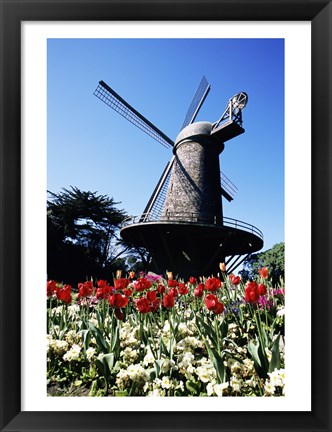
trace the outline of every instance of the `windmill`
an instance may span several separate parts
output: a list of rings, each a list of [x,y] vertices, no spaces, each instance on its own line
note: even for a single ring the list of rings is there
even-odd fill
[[[241,92],[230,98],[222,115],[216,122],[195,122],[196,117],[211,88],[204,75],[187,112],[179,133],[174,142],[127,102],[103,81],[99,82],[94,95],[133,124],[164,146],[172,149],[173,156],[166,166],[142,214],[138,216],[128,218],[124,223],[120,232],[123,239],[136,246],[144,247],[152,253],[154,270],[161,273],[170,270],[182,277],[209,275],[218,273],[220,262],[225,262],[229,273],[239,266],[250,254],[263,248],[263,235],[261,231],[248,223],[223,216],[222,197],[232,202],[237,189],[225,175],[220,172],[219,157],[225,147],[224,143],[245,132],[242,126],[242,112],[248,101],[247,93]]]

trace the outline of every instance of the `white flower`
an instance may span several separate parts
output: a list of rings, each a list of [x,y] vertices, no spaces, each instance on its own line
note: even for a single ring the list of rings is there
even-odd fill
[[[229,386],[229,383],[227,382],[220,384],[215,384],[213,388],[215,393],[218,397],[222,397],[225,389],[226,390]]]
[[[75,330],[69,330],[66,335],[65,338],[67,342],[71,345],[74,344],[78,336]]]
[[[86,350],[86,354],[88,361],[91,361],[94,355],[95,355],[96,349],[92,347],[90,347]]]
[[[208,396],[212,396],[214,393],[214,386],[211,382],[209,383],[208,383],[206,388]]]
[[[163,395],[162,391],[158,388],[156,388],[154,389],[147,394],[148,397],[159,397],[163,396]]]
[[[53,347],[54,351],[58,354],[61,354],[65,352],[68,348],[68,343],[66,341],[62,340],[56,340],[54,345]]]
[[[282,387],[284,384],[285,377],[285,373],[284,369],[280,369],[280,370],[275,369],[272,373],[268,373],[268,376],[269,374],[271,384],[275,387],[278,387],[276,386]]]
[[[151,364],[153,365],[155,360],[151,350],[150,346],[147,346],[147,352],[143,360],[143,365],[145,366],[149,366],[147,365]]]
[[[184,391],[184,384],[182,380],[178,381],[177,382],[177,383],[175,387],[175,389],[181,389],[179,390]]]
[[[73,304],[68,306],[68,311],[69,317],[74,318],[76,318],[78,316],[80,309],[80,308],[77,304]]]
[[[231,369],[231,373],[234,374],[240,374],[242,370],[242,366],[241,365],[238,361],[234,361],[230,368]]]
[[[137,356],[137,351],[132,349],[131,347],[126,347],[121,353],[120,355],[124,358],[124,361],[126,361],[130,362],[136,360]]]
[[[280,317],[285,315],[285,308],[281,308],[283,309],[279,309],[277,312],[277,316],[281,316]]]
[[[47,348],[47,352],[49,351],[52,346],[53,340],[51,335],[47,334],[46,338]]]
[[[233,376],[232,376],[230,380],[230,384],[231,386],[235,392],[239,392],[241,390],[242,384],[240,380],[237,377]]]
[[[270,396],[274,394],[275,388],[271,382],[270,381],[266,381],[264,388],[265,392],[266,395]]]
[[[169,389],[172,385],[172,384],[168,376],[164,376],[161,381],[161,387],[167,389]]]
[[[89,319],[89,322],[95,326],[96,327],[98,327],[98,320],[96,318],[92,317]]]
[[[202,382],[207,383],[215,379],[216,375],[215,369],[212,367],[201,366],[196,368],[196,372],[199,378]]]
[[[174,360],[164,359],[164,360],[161,367],[161,371],[164,373],[168,373],[171,368],[176,369]]]
[[[54,308],[52,308],[52,315],[54,315],[58,316],[62,314],[63,307],[62,305]]]
[[[147,381],[149,378],[149,376],[145,369],[139,364],[131,364],[127,369],[127,373],[130,378],[134,381],[138,381],[142,380]]]
[[[81,350],[81,347],[78,345],[74,344],[72,347],[63,357],[64,360],[67,361],[77,360],[79,358]]]

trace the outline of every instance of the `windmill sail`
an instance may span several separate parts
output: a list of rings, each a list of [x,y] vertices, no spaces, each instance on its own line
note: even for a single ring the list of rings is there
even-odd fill
[[[190,124],[193,123],[203,103],[209,92],[211,87],[207,80],[205,76],[204,75],[199,85],[191,103],[189,107],[183,123],[181,129],[181,130]]]
[[[173,157],[166,166],[158,183],[144,211],[142,216],[141,221],[156,220],[160,219],[164,205],[168,188],[170,177],[172,167],[174,162],[175,156]]]
[[[153,138],[161,144],[166,147],[173,147],[174,142],[161,131],[141,114],[130,105],[120,96],[103,81],[100,81],[99,84],[94,92],[94,95],[133,124]]]

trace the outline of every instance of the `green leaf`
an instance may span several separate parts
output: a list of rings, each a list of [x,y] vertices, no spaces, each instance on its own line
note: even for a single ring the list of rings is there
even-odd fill
[[[89,394],[89,396],[95,396],[97,392],[98,388],[97,380],[94,380],[92,383]]]
[[[110,351],[110,347],[108,343],[107,343],[100,330],[93,325],[94,324],[89,323],[89,328],[91,332],[95,338],[98,346],[104,354],[105,353],[109,353]]]
[[[268,360],[266,355],[263,351],[259,341],[256,337],[256,342],[255,344],[253,340],[249,341],[248,346],[248,350],[253,358],[255,369],[260,378],[265,378],[267,377],[268,367]]]
[[[168,351],[166,346],[161,336],[159,340],[160,346],[160,353],[164,353],[166,357],[169,357],[170,355],[169,351]],[[160,356],[161,358],[161,355]]]
[[[198,395],[200,391],[200,384],[192,380],[187,380],[185,385],[186,385],[187,390],[194,396],[194,395]]]
[[[119,358],[120,354],[120,328],[118,324],[117,326],[115,329],[115,330],[112,335],[112,340],[111,351],[114,352],[115,355],[117,359]]]
[[[275,368],[276,369],[280,369],[281,365],[280,355],[279,348],[280,333],[277,338],[275,340],[271,349],[272,355],[269,366],[269,372],[273,372]]]
[[[202,333],[202,338],[208,351],[209,357],[213,364],[216,371],[217,376],[219,383],[222,383],[226,381],[226,371],[225,367],[223,363],[223,359],[222,358],[215,349],[210,346],[203,334]]]
[[[112,353],[107,353],[109,354],[105,354],[102,356],[102,360],[104,363],[106,367],[107,365],[109,373],[111,374],[114,364],[114,354]]]
[[[159,360],[155,360],[155,364],[156,376],[159,377],[163,362],[165,362],[161,359]]]
[[[205,333],[208,335],[212,342],[215,347],[217,344],[217,340],[215,332],[213,328],[212,323],[209,325],[206,323],[205,323],[204,319],[197,315],[196,317],[196,321],[198,321],[198,323],[197,327],[202,336],[203,336],[202,328],[204,328]]]
[[[79,333],[82,337],[83,346],[85,350],[85,351],[89,348],[90,338],[90,331],[85,329],[86,330],[83,330],[79,331]]]
[[[228,333],[228,323],[224,320],[223,320],[220,325],[219,327],[221,331],[220,334],[220,335],[222,339],[226,338],[226,337]]]

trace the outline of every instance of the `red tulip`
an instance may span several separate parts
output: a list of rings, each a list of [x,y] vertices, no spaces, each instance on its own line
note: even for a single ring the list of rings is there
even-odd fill
[[[172,287],[169,291],[168,294],[172,295],[174,298],[178,296],[178,292],[176,287]]]
[[[150,303],[150,312],[156,312],[158,310],[160,303],[160,299],[156,299],[154,302]]]
[[[65,285],[61,288],[58,288],[56,292],[56,293],[58,300],[62,301],[67,304],[71,302],[72,299],[71,294],[72,287],[69,285]]]
[[[169,279],[168,282],[168,287],[177,287],[179,284],[176,280],[172,279]]]
[[[210,291],[215,292],[222,286],[222,281],[221,283],[220,279],[213,277],[209,277],[205,282],[205,286],[206,290]]]
[[[256,282],[252,281],[253,282],[248,282],[245,289],[245,300],[250,303],[256,303],[259,299],[258,285]]]
[[[233,285],[237,285],[239,284],[241,279],[240,276],[236,276],[232,274],[228,276],[230,277],[229,278],[231,282]]]
[[[209,295],[206,295],[204,302],[208,310],[209,310],[217,314],[221,314],[224,310],[224,306],[223,303],[221,303],[217,297],[211,294],[207,294]]]
[[[184,295],[188,294],[189,291],[186,285],[182,283],[180,283],[178,287],[178,292],[179,294]]]
[[[130,297],[132,294],[133,293],[132,289],[124,289],[123,292],[126,297]]]
[[[258,271],[262,278],[265,279],[268,277],[268,268],[266,267],[262,267],[264,268],[259,268]]]
[[[79,283],[78,286],[79,291],[78,298],[85,297],[87,297],[91,295],[93,290],[93,285],[92,281],[88,281],[83,284],[84,283]]]
[[[164,294],[166,290],[165,286],[160,284],[159,284],[157,288],[158,293],[160,294]]]
[[[47,282],[47,296],[49,297],[51,296],[56,292],[57,288],[56,282],[54,280],[50,280],[48,281]]]
[[[218,301],[213,311],[215,312],[213,313],[220,314],[224,311],[224,307],[223,303],[222,303],[219,301]]]
[[[199,284],[194,290],[194,295],[195,297],[199,297],[199,298],[203,297],[204,291],[204,284]]]
[[[172,308],[174,305],[174,299],[173,295],[169,294],[166,294],[163,299],[163,301],[162,303],[165,308]]]
[[[196,285],[197,281],[195,277],[191,276],[189,279],[189,283],[194,285],[195,283]]]
[[[116,290],[121,290],[125,289],[129,285],[130,281],[129,279],[123,278],[117,278],[119,279],[114,279],[114,286]]]
[[[110,295],[108,298],[110,305],[116,308],[121,308],[125,307],[128,303],[128,298],[118,293],[117,293]]]
[[[96,297],[100,300],[105,299],[111,294],[114,289],[114,287],[109,286],[105,281],[98,281],[98,287],[96,291]],[[105,282],[104,284],[100,283],[101,282]]]
[[[147,279],[142,277],[142,278],[137,279],[134,283],[134,287],[135,291],[140,292],[145,291],[143,290],[149,289],[152,285],[152,283],[148,280]]]
[[[208,310],[213,310],[215,307],[218,301],[218,298],[215,296],[211,294],[207,294],[204,300],[204,302]]]
[[[150,312],[150,304],[147,298],[143,297],[142,297],[135,301],[136,305],[136,306],[140,313],[144,314]]]
[[[146,293],[146,297],[149,302],[154,302],[156,299],[156,291],[150,291]]]
[[[258,284],[258,293],[260,296],[265,295],[267,294],[267,290],[265,285],[264,284],[260,284],[259,286]]]

